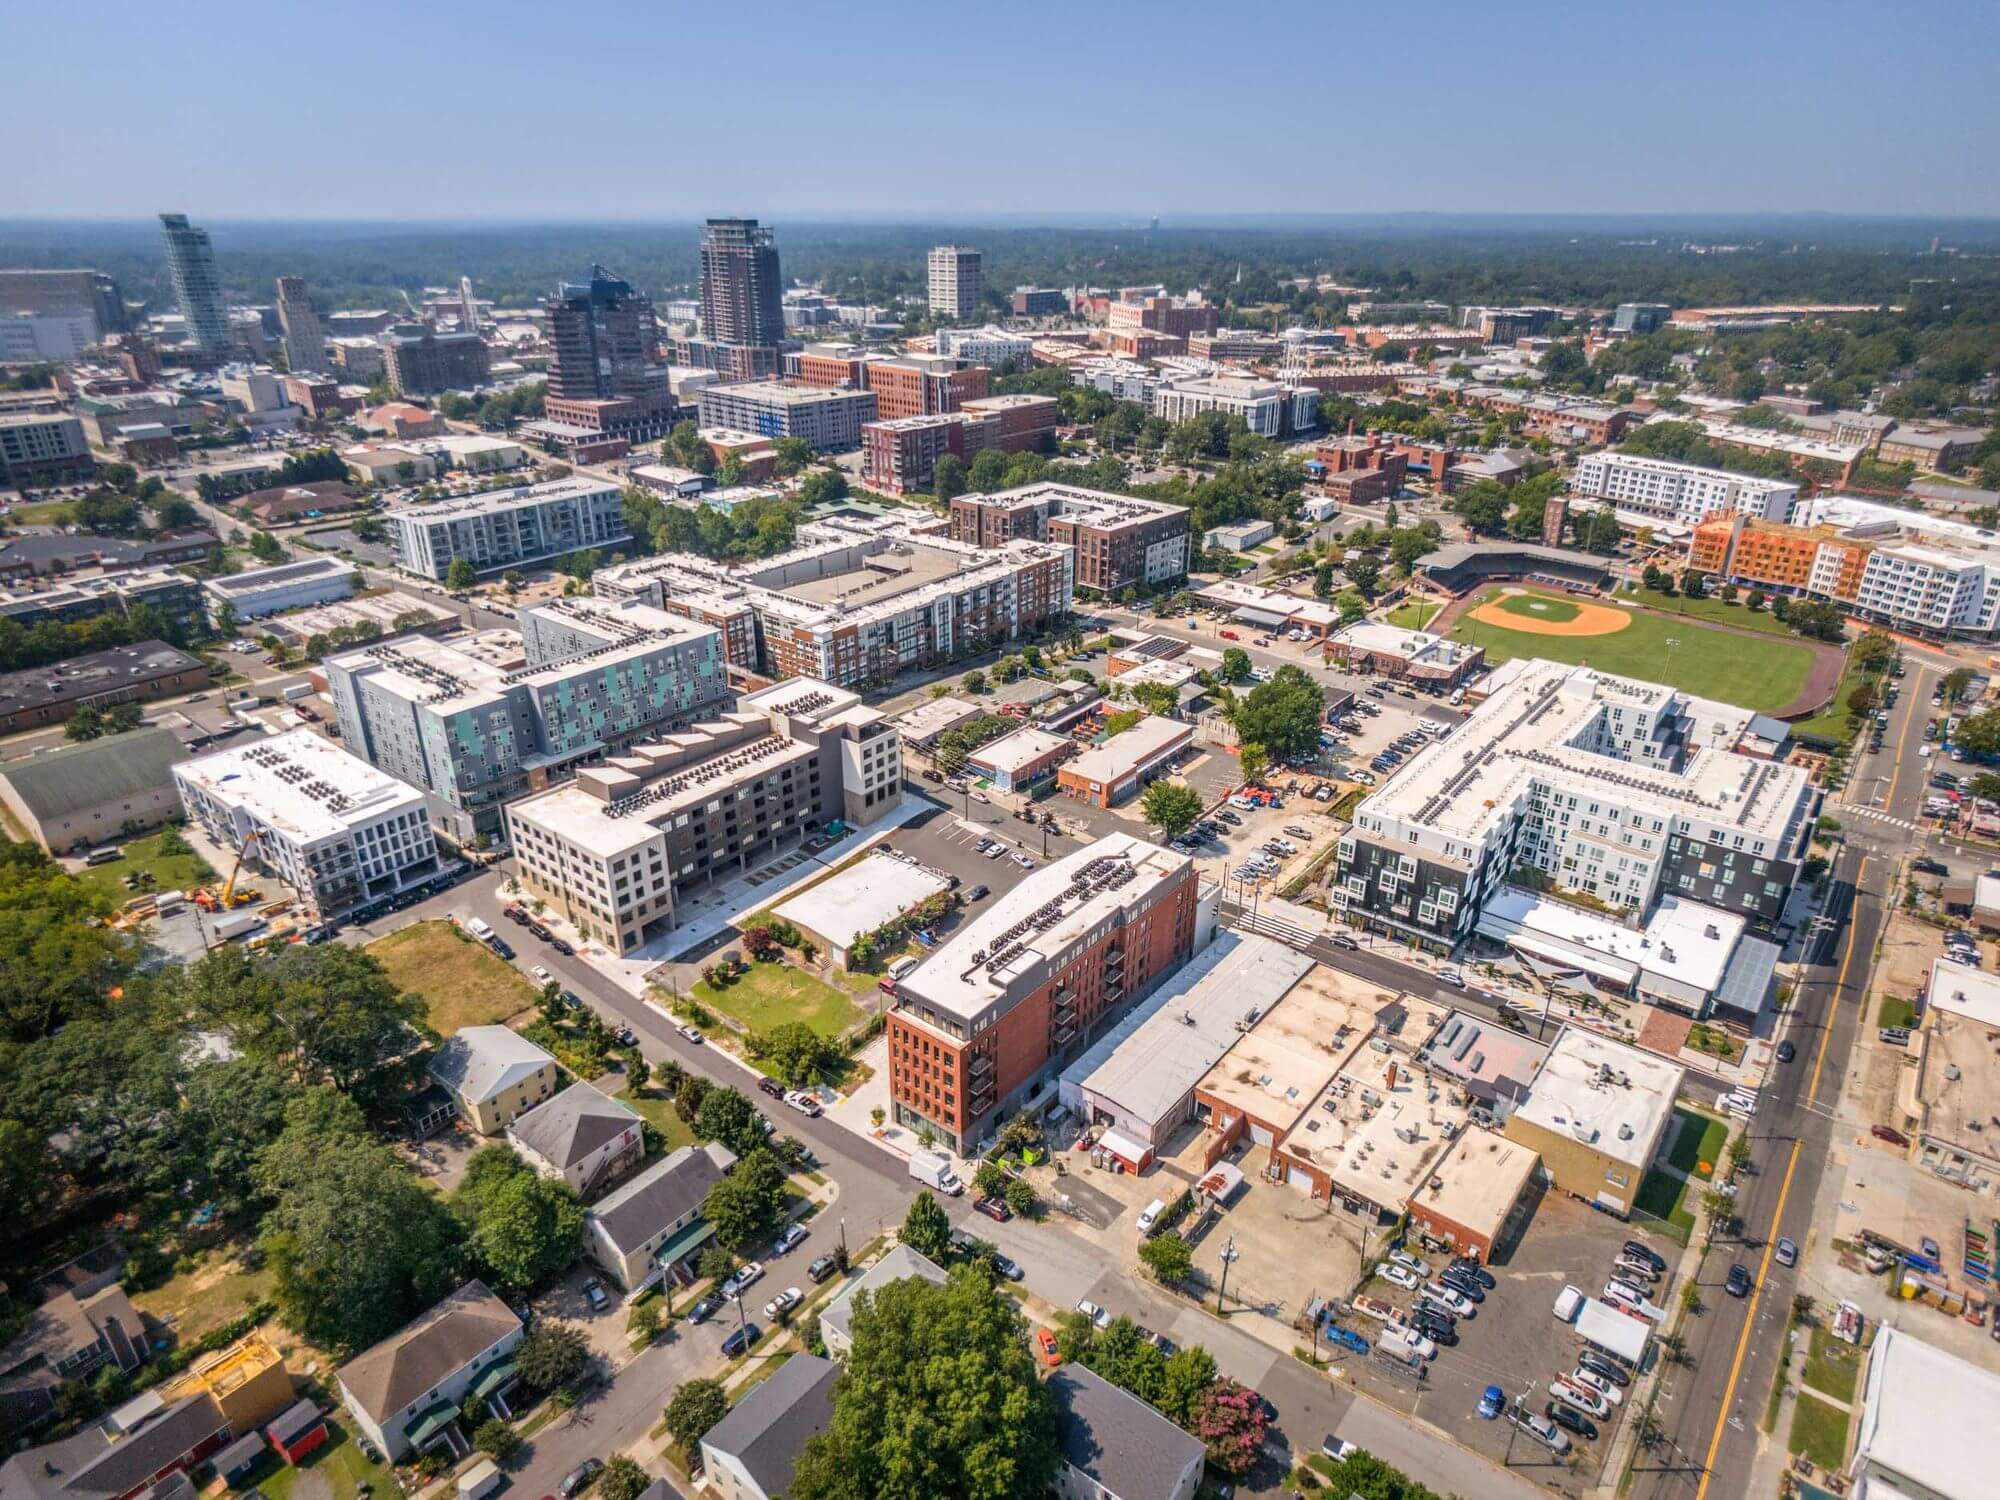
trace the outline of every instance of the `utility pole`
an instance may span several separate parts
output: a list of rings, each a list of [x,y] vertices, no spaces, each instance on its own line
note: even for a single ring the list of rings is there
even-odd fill
[[[1217,1312],[1220,1316],[1225,1314],[1226,1287],[1229,1268],[1239,1256],[1232,1234],[1220,1253],[1222,1272],[1218,1296]]]

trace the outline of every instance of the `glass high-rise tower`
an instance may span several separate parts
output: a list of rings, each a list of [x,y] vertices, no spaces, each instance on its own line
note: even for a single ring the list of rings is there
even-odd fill
[[[173,287],[192,343],[204,352],[227,353],[234,342],[214,263],[208,231],[191,225],[185,214],[161,214],[161,222]]]

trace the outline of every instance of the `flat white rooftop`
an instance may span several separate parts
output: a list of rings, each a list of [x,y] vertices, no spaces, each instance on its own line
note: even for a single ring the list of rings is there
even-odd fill
[[[1648,1166],[1683,1079],[1684,1069],[1666,1060],[1583,1029],[1568,1026],[1557,1039],[1529,1095],[1512,1117],[1584,1143],[1608,1157],[1641,1170]]]
[[[386,517],[393,521],[438,522],[608,493],[616,493],[616,487],[609,482],[578,476],[538,484],[484,492],[476,495],[391,510]]]
[[[1926,995],[1927,1003],[1931,1008],[1961,1015],[1978,1024],[2000,1029],[2000,975],[1943,958],[1934,961],[1930,970]]]
[[[1122,733],[1080,755],[1066,769],[1074,777],[1107,785],[1113,784],[1177,745],[1192,740],[1192,726],[1182,721],[1150,715]]]
[[[1552,961],[1570,961],[1624,984],[1644,970],[1711,993],[1718,988],[1748,924],[1743,917],[1669,895],[1663,897],[1643,928],[1635,929],[1579,907],[1504,884],[1489,897],[1480,914],[1480,931]]]
[[[963,699],[947,696],[926,701],[896,716],[894,721],[899,732],[904,738],[919,744],[926,743],[950,729],[984,712],[979,706]]]
[[[1539,1153],[1494,1131],[1468,1126],[1442,1160],[1408,1198],[1411,1210],[1423,1209],[1483,1235],[1490,1242],[1498,1237],[1507,1217],[1540,1162]]]
[[[1335,643],[1379,655],[1396,657],[1411,662],[1423,662],[1447,665],[1468,654],[1470,648],[1443,636],[1372,621],[1359,621],[1337,632],[1333,638]]]
[[[1993,1493],[1995,1473],[2000,1473],[2000,1430],[1992,1416],[2000,1407],[2000,1375],[1961,1359],[1888,1323],[1878,1325],[1862,1392],[1861,1413],[1853,1467],[1862,1484],[1857,1494],[1920,1494],[1954,1500],[1982,1500]]]
[[[1027,727],[1005,736],[973,752],[967,759],[968,765],[1013,775],[1071,743],[1066,738],[1032,727]]]
[[[174,768],[175,776],[301,844],[313,844],[395,812],[423,808],[422,794],[308,729],[302,729],[215,752]]]
[[[314,557],[205,580],[204,586],[208,591],[226,599],[242,599],[270,590],[280,590],[343,578],[356,579],[360,570],[353,564],[331,557]]]
[[[811,930],[843,950],[859,935],[871,932],[949,887],[943,876],[878,850],[774,909],[774,915]]]

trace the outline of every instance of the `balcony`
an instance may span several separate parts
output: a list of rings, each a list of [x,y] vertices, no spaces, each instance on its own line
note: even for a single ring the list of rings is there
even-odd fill
[[[1077,1033],[1078,1029],[1073,1021],[1059,1022],[1052,1031],[1053,1044],[1057,1049],[1065,1046]]]
[[[989,1053],[977,1053],[972,1056],[968,1070],[976,1088],[979,1079],[992,1073],[994,1064],[993,1055]]]

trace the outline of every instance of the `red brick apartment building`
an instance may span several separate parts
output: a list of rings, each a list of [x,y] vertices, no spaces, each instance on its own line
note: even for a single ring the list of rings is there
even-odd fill
[[[1080,1054],[1194,953],[1199,882],[1191,860],[1124,834],[1113,834],[1036,872],[994,902],[902,979],[882,981],[893,1002],[887,1024],[893,1116],[912,1130],[929,1126],[961,1154],[992,1136],[1020,1101]]]
[[[894,496],[931,488],[937,461],[948,452],[965,461],[981,447],[986,424],[965,421],[961,413],[933,415],[916,415],[867,423],[862,426],[863,483],[872,490]]]
[[[1045,482],[995,494],[960,496],[952,500],[950,533],[953,540],[992,547],[1017,538],[1061,543],[1075,549],[1075,585],[1108,594],[1124,588],[1151,585],[1185,575],[1188,566],[1190,538],[1188,512],[1179,506]]]
[[[961,402],[959,409],[969,417],[990,420],[987,445],[1009,453],[1029,450],[1050,451],[1054,448],[1061,410],[1058,398],[1026,394],[981,397]]]
[[[885,421],[960,411],[966,402],[986,397],[990,391],[988,369],[943,357],[916,355],[905,358],[889,358],[841,346],[805,350],[797,356],[797,378],[803,383],[827,389],[843,388],[872,391],[877,397],[878,419]]]

